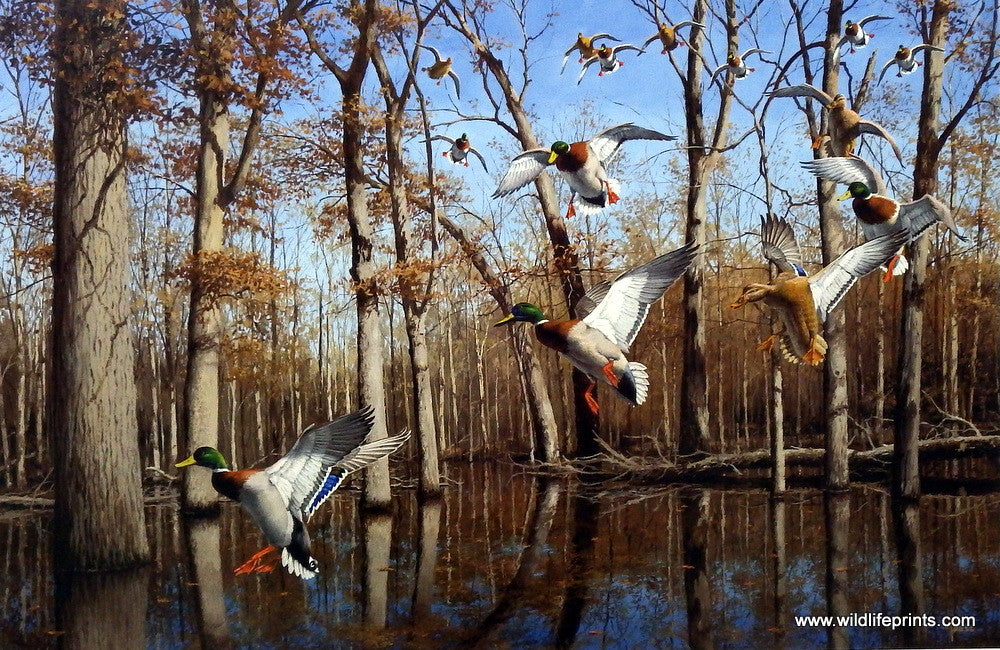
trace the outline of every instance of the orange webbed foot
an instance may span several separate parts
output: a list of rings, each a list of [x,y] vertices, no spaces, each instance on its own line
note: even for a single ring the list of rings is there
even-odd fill
[[[619,384],[619,379],[615,374],[613,370],[613,361],[606,363],[606,365],[601,368],[609,382],[612,386],[617,388]]]
[[[816,337],[813,337],[808,351],[803,355],[802,360],[807,364],[815,366],[823,362],[825,356],[824,352],[819,349]]]
[[[777,335],[773,334],[760,343],[757,347],[757,351],[762,351],[769,352],[772,348],[774,344],[777,339]]]
[[[244,563],[234,570],[234,575],[241,575],[251,573],[266,573],[274,570],[278,558],[272,558],[269,562],[264,560],[266,556],[276,550],[276,546],[270,545],[256,553]]]
[[[571,201],[569,205],[569,207],[565,216],[566,220],[576,215],[575,207],[572,201]]]
[[[617,203],[620,197],[611,189],[610,183],[606,182],[608,193],[608,203],[611,204]]]
[[[900,256],[896,253],[891,259],[887,265],[887,269],[882,279],[882,283],[888,283],[893,279],[894,275],[894,269],[898,261]]]
[[[594,396],[594,391],[596,387],[596,383],[591,383],[587,390],[584,393],[584,397],[587,405],[593,415],[598,415],[599,411],[599,406]]]

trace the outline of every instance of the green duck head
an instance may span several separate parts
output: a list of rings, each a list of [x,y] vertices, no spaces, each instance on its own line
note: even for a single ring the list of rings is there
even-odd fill
[[[853,182],[850,183],[846,192],[838,198],[841,200],[845,200],[851,198],[859,198],[864,200],[869,198],[872,194],[872,193],[865,183],[861,182]]]
[[[558,156],[564,155],[568,153],[570,149],[570,145],[563,141],[557,141],[551,146],[548,164],[552,164]]]
[[[228,465],[219,451],[211,447],[203,446],[195,450],[193,454],[186,459],[177,463],[175,467],[184,467],[192,465],[196,465],[208,468],[214,470],[223,470],[228,469]]]
[[[513,306],[510,314],[494,324],[494,327],[514,322],[527,322],[536,324],[544,319],[544,315],[540,308],[531,303],[521,302]]]

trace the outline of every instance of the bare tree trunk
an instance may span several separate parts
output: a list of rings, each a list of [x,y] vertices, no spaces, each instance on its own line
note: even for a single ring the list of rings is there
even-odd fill
[[[128,256],[130,233],[124,173],[127,105],[120,104],[125,80],[117,78],[115,71],[122,69],[126,34],[125,3],[120,0],[99,0],[86,4],[62,0],[56,3],[55,59],[58,63],[53,100],[55,174],[52,339],[48,409],[56,475],[54,546],[57,565],[66,570],[92,570],[120,568],[147,561],[149,554],[143,515],[136,421],[136,392],[133,362],[134,347],[128,322],[130,298]]]
[[[828,315],[824,328],[824,337],[828,345],[823,376],[823,394],[826,449],[826,486],[832,490],[845,490],[849,485],[847,454],[849,445],[848,428],[847,357],[845,333],[845,312],[842,305]],[[835,198],[835,185],[829,181],[817,180],[822,246],[822,259],[824,266],[833,262],[844,250],[844,232],[838,203]],[[831,0],[827,15],[827,25],[823,82],[823,90],[831,96],[838,94],[839,79],[838,68],[834,60],[836,46],[840,39],[843,14],[843,0]]]
[[[543,372],[535,352],[521,330],[514,330],[509,338],[515,356],[518,361],[520,372],[525,376],[529,411],[535,436],[535,447],[538,459],[544,462],[551,462],[557,459],[559,453],[558,442],[558,431]],[[509,312],[513,304],[507,287],[489,265],[479,248],[471,242],[460,227],[444,215],[440,215],[439,220],[442,226],[459,244],[487,285],[492,296],[504,313]]]
[[[408,341],[411,383],[413,391],[413,414],[416,427],[421,469],[419,486],[420,496],[425,499],[441,497],[439,455],[426,331],[427,308],[433,280],[433,270],[413,276],[413,272],[406,267],[418,261],[419,245],[416,241],[412,214],[406,191],[406,166],[403,150],[403,127],[407,102],[414,83],[413,66],[401,89],[397,91],[380,49],[377,44],[373,50],[372,60],[381,83],[386,103],[386,159],[388,171],[391,214],[395,235],[396,260],[400,268],[397,280],[404,314],[404,323]],[[436,209],[436,200],[430,139],[426,110],[421,103],[426,143],[430,197],[429,212],[433,215]],[[422,29],[424,22],[420,21],[418,29]]]
[[[203,446],[217,447],[219,443],[219,350],[221,331],[221,315],[215,300],[207,294],[199,276],[202,270],[200,264],[205,254],[222,250],[224,209],[219,178],[223,177],[229,150],[230,116],[225,95],[207,85],[212,79],[230,79],[229,62],[235,47],[235,13],[216,6],[214,29],[210,32],[203,19],[201,1],[187,0],[182,5],[190,30],[192,44],[196,52],[201,52],[196,68],[199,102],[200,147],[196,177],[195,225],[193,247],[197,271],[192,275],[188,328],[187,372],[184,388],[184,447],[192,449]],[[210,474],[205,472],[184,472],[182,478],[183,508],[192,512],[218,512],[218,498],[211,485]]]
[[[704,41],[704,30],[694,25],[691,29],[686,78],[682,79],[687,123],[688,187],[685,232],[685,240],[702,246],[702,254],[697,256],[684,276],[683,329],[683,363],[680,398],[680,423],[679,454],[684,455],[708,451],[710,435],[706,359],[706,336],[703,325],[707,322],[703,290],[707,208],[707,180],[718,162],[721,148],[726,142],[726,126],[732,101],[732,92],[723,91],[716,126],[709,145],[703,118],[703,99],[701,46]],[[738,43],[735,0],[725,0],[728,49],[734,51]],[[708,0],[696,0],[691,19],[704,24],[708,10]]]
[[[906,276],[903,292],[904,315],[901,324],[899,375],[896,398],[894,476],[894,494],[907,498],[916,498],[920,494],[918,448],[920,420],[924,289],[929,248],[926,233],[910,246],[910,269]],[[937,135],[942,94],[943,53],[929,50],[925,56],[923,89],[918,127],[917,152],[914,173],[914,199],[936,192],[937,186],[938,160],[942,145]],[[945,46],[952,3],[947,0],[935,0],[931,15],[927,42],[938,47]]]

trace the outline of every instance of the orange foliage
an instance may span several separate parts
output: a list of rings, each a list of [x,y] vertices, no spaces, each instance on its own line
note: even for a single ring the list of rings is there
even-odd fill
[[[181,281],[189,287],[196,277],[204,293],[212,303],[228,298],[242,300],[251,307],[276,298],[290,289],[286,271],[279,271],[263,261],[257,253],[239,251],[230,249],[218,251],[201,251],[196,254],[189,254],[182,264],[167,275]]]

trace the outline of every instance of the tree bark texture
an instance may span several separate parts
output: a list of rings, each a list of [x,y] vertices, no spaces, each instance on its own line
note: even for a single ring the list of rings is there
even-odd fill
[[[920,413],[924,299],[929,244],[926,233],[909,247],[910,269],[906,275],[903,293],[903,317],[901,325],[901,335],[894,435],[896,455],[894,461],[895,476],[894,493],[905,498],[916,498],[920,494],[918,447],[920,427]],[[914,170],[914,199],[936,192],[940,145],[937,134],[942,96],[944,55],[939,52],[927,50],[923,67],[924,76],[920,115],[918,122],[917,152]],[[952,2],[944,0],[935,0],[932,10],[928,43],[940,47],[945,45]]]
[[[847,358],[844,306],[840,305],[829,314],[824,326],[824,337],[828,345],[824,367],[824,408],[826,424],[826,480],[828,488],[834,490],[848,489],[849,471],[847,460],[849,442],[848,425]],[[822,246],[822,259],[824,266],[833,262],[844,250],[844,232],[834,184],[828,181],[817,180]],[[828,13],[823,82],[823,91],[832,96],[838,94],[839,79],[838,68],[834,61],[834,52],[841,36],[843,13],[843,0],[831,0]],[[825,132],[826,115],[820,132]]]
[[[99,570],[125,567],[146,561],[149,554],[142,507],[132,336],[128,321],[130,303],[128,253],[131,234],[125,186],[126,108],[119,97],[125,80],[118,78],[126,40],[125,2],[109,0],[84,4],[67,0],[56,3],[57,28],[55,50],[58,63],[53,99],[55,172],[52,345],[47,408],[56,472],[54,535],[57,565],[66,570]]]
[[[193,252],[197,271],[192,274],[188,327],[187,370],[184,388],[184,447],[191,451],[202,446],[218,447],[220,395],[219,379],[221,324],[221,313],[215,299],[207,294],[200,278],[200,262],[207,253],[221,251],[224,237],[223,217],[225,212],[222,190],[230,138],[230,115],[225,94],[217,89],[221,83],[230,79],[229,63],[235,48],[235,14],[217,10],[212,31],[205,24],[199,0],[187,0],[183,5],[193,47],[198,54],[195,74],[200,106],[199,115],[200,140],[196,176]],[[211,485],[211,473],[189,471],[182,474],[183,509],[190,512],[218,512],[218,497]]]

